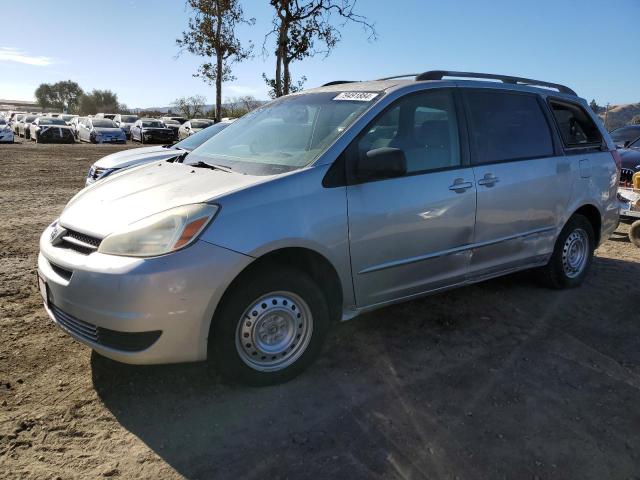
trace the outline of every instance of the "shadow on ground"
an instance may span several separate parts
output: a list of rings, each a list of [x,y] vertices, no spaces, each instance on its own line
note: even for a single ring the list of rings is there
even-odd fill
[[[136,435],[177,471],[188,478],[369,478],[373,477],[396,478],[626,478],[636,474],[640,466],[640,278],[640,264],[597,257],[593,273],[582,288],[569,291],[550,291],[536,285],[528,274],[519,274],[381,310],[335,327],[320,358],[305,374],[285,385],[259,389],[226,385],[208,375],[204,364],[143,367],[126,366],[93,354],[93,383],[102,401],[124,427]]]

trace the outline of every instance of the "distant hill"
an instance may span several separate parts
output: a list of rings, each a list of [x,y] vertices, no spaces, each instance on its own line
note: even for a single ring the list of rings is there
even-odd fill
[[[141,112],[149,111],[150,112],[156,112],[167,113],[172,112],[176,114],[178,113],[177,107],[166,106],[164,107],[156,107],[140,108],[132,109],[132,111]],[[205,104],[204,107],[205,112],[212,110],[215,106],[215,104]],[[222,103],[223,107],[238,106],[242,105],[239,103],[228,103]],[[267,103],[267,101],[260,100],[256,100],[257,103],[261,105]]]
[[[629,123],[635,115],[640,115],[640,103],[616,105],[610,107],[607,116],[607,127],[609,131]],[[598,114],[604,122],[605,117],[605,109],[603,108]]]

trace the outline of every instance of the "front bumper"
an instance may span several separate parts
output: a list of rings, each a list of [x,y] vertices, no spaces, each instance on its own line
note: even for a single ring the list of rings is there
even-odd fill
[[[251,257],[201,241],[183,250],[164,256],[144,259],[106,255],[97,252],[85,255],[66,248],[54,247],[50,242],[51,226],[41,236],[38,263],[38,275],[45,280],[48,299],[45,306],[51,319],[73,337],[105,356],[121,362],[137,364],[168,363],[205,360],[207,356],[207,340],[211,319],[219,301],[229,284],[251,261]],[[141,343],[144,349],[135,351],[118,341],[102,341],[105,330],[113,338],[114,334],[137,333],[137,338],[146,336],[153,342]],[[161,332],[154,340],[151,332]],[[136,335],[119,335],[127,339]]]

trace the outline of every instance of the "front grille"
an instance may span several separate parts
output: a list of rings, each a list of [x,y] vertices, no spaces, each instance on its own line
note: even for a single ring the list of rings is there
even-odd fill
[[[635,174],[634,170],[625,168],[622,168],[621,171],[620,179],[620,183],[625,184],[623,185],[631,184],[633,175]]]
[[[163,332],[160,331],[132,332],[124,332],[112,330],[97,326],[78,319],[71,315],[66,313],[51,303],[50,308],[56,321],[66,330],[75,336],[94,343],[118,350],[131,352],[144,350],[154,344]]]
[[[68,142],[75,141],[75,138],[71,130],[67,128],[60,128],[50,127],[45,131],[41,133],[38,138],[42,141],[61,142]]]
[[[66,232],[62,239],[61,243],[58,245],[62,248],[67,248],[75,251],[79,253],[87,255],[96,251],[100,245],[101,239],[66,228]]]

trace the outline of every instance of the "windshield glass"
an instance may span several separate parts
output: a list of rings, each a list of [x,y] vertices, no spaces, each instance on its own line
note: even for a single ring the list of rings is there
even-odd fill
[[[30,123],[34,121],[37,117],[38,116],[28,116],[24,118],[24,122],[26,123]]]
[[[180,125],[180,123],[174,120],[166,120],[164,121],[165,125]]]
[[[63,114],[62,116],[61,114],[59,118],[61,118],[65,121],[68,121],[74,118],[76,116],[68,114]]]
[[[48,118],[40,117],[39,122],[40,125],[66,125],[65,121],[63,119],[59,118],[54,118],[46,117]]]
[[[230,125],[230,123],[219,123],[201,130],[179,142],[173,145],[173,148],[178,148],[189,151],[193,150],[220,132]]]
[[[112,120],[106,119],[97,119],[93,118],[92,121],[94,127],[105,128],[116,128],[116,126]]]
[[[143,121],[142,124],[143,127],[156,128],[163,128],[164,126],[162,122],[158,121]]]
[[[640,125],[638,126],[631,126],[621,127],[610,132],[612,139],[616,145],[624,145],[625,142],[632,142],[639,138],[640,138]]]
[[[132,115],[125,115],[121,116],[121,122],[126,123],[133,123],[138,120],[138,116]]]
[[[297,169],[307,165],[318,158],[335,140],[340,134],[380,97],[377,93],[367,92],[323,92],[319,93],[300,94],[281,98],[253,111],[236,121],[223,132],[193,151],[189,157],[189,163],[201,161],[212,164],[225,165],[244,173],[263,174],[273,174]]]

